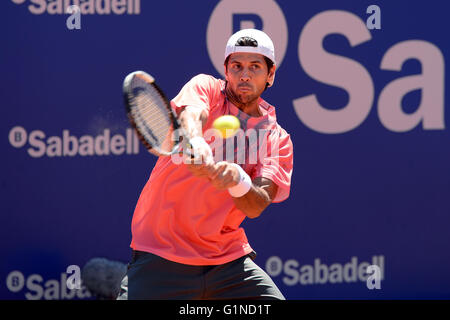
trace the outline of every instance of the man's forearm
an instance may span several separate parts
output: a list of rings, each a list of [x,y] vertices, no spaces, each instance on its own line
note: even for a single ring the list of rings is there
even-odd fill
[[[180,123],[184,130],[186,134],[189,138],[202,137],[202,128],[206,123],[207,118],[206,113],[198,108],[186,106],[179,116]]]
[[[267,193],[259,188],[254,186],[253,185],[249,192],[243,196],[238,198],[233,198],[235,204],[237,208],[243,212],[246,216],[250,218],[254,218],[258,217],[271,202]]]
[[[197,107],[186,106],[179,115],[180,122],[190,146],[186,146],[190,151],[190,157],[193,162],[188,168],[193,169],[199,168],[195,165],[205,164],[205,172],[198,174],[202,175],[212,171],[212,167],[214,164],[214,160],[211,148],[210,147],[203,137],[203,126],[205,126],[207,121],[207,112]],[[185,164],[189,164],[185,162]]]
[[[233,197],[234,202],[237,208],[243,212],[247,217],[252,218],[256,218],[271,204],[274,197],[278,189],[277,185],[268,179],[260,178],[254,179],[250,190],[244,195],[240,197]]]

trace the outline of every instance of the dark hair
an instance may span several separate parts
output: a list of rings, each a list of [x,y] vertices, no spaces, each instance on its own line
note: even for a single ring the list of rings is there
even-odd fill
[[[253,38],[245,36],[240,38],[236,41],[235,46],[244,46],[257,47],[258,45],[258,41]]]

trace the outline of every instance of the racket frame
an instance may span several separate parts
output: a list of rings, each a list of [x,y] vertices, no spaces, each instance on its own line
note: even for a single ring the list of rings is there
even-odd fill
[[[138,70],[131,73],[126,76],[123,83],[123,95],[127,116],[131,125],[136,133],[139,139],[147,149],[150,152],[158,156],[169,156],[173,154],[181,152],[181,146],[185,136],[184,131],[181,126],[175,113],[171,107],[170,103],[166,96],[159,86],[156,83],[155,78],[143,71]],[[133,107],[130,99],[135,95],[131,91],[131,83],[135,77],[137,77],[146,82],[156,90],[162,99],[168,115],[172,124],[173,129],[172,136],[175,132],[175,136],[172,137],[174,145],[172,151],[167,151],[163,150],[157,146],[155,146],[149,141],[147,139],[137,124],[133,115],[132,110]]]

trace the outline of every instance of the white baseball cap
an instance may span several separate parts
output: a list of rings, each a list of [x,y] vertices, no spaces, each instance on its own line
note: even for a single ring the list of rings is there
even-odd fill
[[[226,46],[225,53],[225,61],[230,54],[238,52],[255,53],[261,54],[268,58],[276,65],[274,50],[274,46],[272,41],[268,35],[262,31],[255,29],[243,29],[233,34],[229,39]],[[254,39],[256,42],[256,46],[245,46],[239,45],[238,40],[244,37],[248,37]]]

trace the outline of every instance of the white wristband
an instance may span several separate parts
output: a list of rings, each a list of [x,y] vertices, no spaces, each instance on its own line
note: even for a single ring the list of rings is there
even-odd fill
[[[251,178],[250,177],[239,165],[234,163],[229,163],[234,166],[238,169],[240,176],[240,182],[236,185],[227,189],[232,197],[241,197],[243,196],[250,191],[252,184]]]

